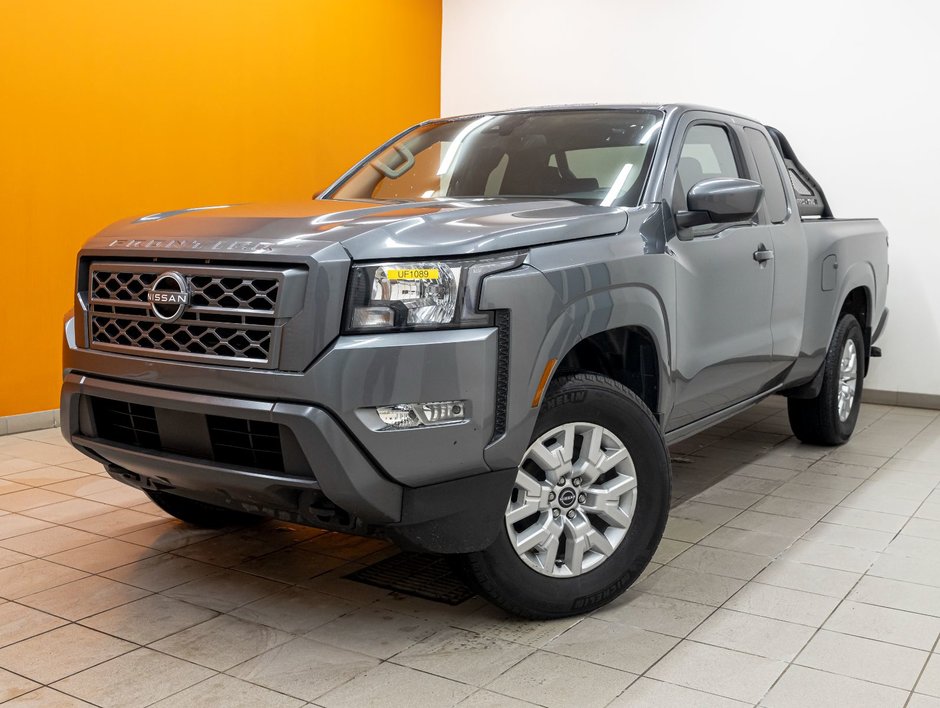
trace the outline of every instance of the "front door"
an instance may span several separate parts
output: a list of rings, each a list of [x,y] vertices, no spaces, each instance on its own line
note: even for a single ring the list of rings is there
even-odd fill
[[[669,246],[676,262],[677,304],[676,391],[673,411],[668,427],[674,429],[756,395],[766,388],[773,375],[772,363],[773,343],[771,328],[774,279],[773,245],[770,228],[749,223],[722,228],[710,226],[690,228],[691,240],[670,239]],[[680,126],[681,147],[674,159],[676,182],[673,192],[673,207],[677,212],[686,208],[685,197],[692,186],[702,179],[717,177],[749,177],[743,151],[734,131],[720,120],[690,120],[684,132]]]

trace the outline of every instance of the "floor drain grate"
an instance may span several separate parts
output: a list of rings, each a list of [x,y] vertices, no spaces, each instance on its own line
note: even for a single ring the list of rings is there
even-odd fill
[[[457,605],[471,598],[474,594],[454,571],[447,557],[436,555],[403,552],[352,573],[345,577],[359,582],[397,592],[451,605]]]

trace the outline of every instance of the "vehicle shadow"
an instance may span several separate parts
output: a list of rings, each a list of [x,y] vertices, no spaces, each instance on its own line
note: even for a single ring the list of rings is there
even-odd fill
[[[774,397],[766,400],[734,417],[670,447],[673,476],[672,505],[674,507],[714,486],[721,484],[747,466],[764,462],[778,463],[781,455],[809,460],[806,464],[798,462],[791,463],[803,469],[825,454],[825,449],[800,444],[793,438],[787,418],[785,399]]]
[[[175,598],[225,611],[248,606],[266,593],[286,593],[296,603],[297,587],[348,601],[390,603],[394,605],[406,595],[426,598],[408,604],[427,607],[435,586],[440,588],[441,601],[456,594],[460,580],[448,563],[424,562],[413,553],[402,553],[392,542],[315,529],[271,520],[254,526],[205,531],[170,520],[159,529],[152,529],[151,546],[198,564],[202,576],[163,592]],[[697,517],[696,502],[711,500],[719,505],[745,504],[766,494],[783,469],[793,475],[825,455],[828,449],[799,444],[790,433],[784,399],[772,398],[706,431],[670,447],[673,469],[673,513],[684,519]],[[425,568],[432,574],[415,577],[415,566]],[[135,585],[132,576],[121,580]],[[375,566],[374,573],[361,572]]]

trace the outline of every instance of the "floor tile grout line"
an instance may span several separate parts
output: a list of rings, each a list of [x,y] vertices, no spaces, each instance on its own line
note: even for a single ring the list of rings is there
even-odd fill
[[[640,680],[642,678],[649,678],[652,680],[658,680],[648,676],[648,673],[681,645],[685,641],[694,641],[689,639],[689,636],[699,627],[715,614],[720,607],[716,607],[711,605],[703,605],[712,609],[710,612],[691,628],[683,637],[679,638],[678,642],[654,662],[644,671],[640,673],[636,681]],[[714,695],[721,695],[719,694],[711,694]]]
[[[905,689],[895,685],[870,680],[844,674],[829,670],[797,663],[795,659],[791,665],[812,670],[830,674],[831,675],[852,679],[873,685],[885,687],[907,692],[910,692],[914,689]],[[826,631],[835,634],[839,634],[843,636],[850,636],[854,637],[856,635],[845,635],[841,632],[837,632],[820,627],[816,634],[811,638],[803,648],[802,653],[819,631]],[[878,640],[869,639],[872,641],[887,644],[886,642],[881,642]],[[928,657],[929,660],[930,653],[928,652],[924,652]],[[891,644],[891,646],[903,646],[901,645]],[[903,647],[907,649],[912,647]],[[916,681],[914,685],[916,687]]]
[[[842,600],[837,603],[804,644],[788,664],[788,667],[777,678],[764,694],[758,703],[764,700],[772,691],[784,674],[788,672],[791,666],[804,666],[796,663],[800,656],[815,638],[822,631],[824,626],[832,617],[841,605],[857,586],[865,576],[863,572]],[[843,676],[843,674],[839,674],[812,667],[803,667],[839,676]],[[868,682],[878,685],[883,685],[876,682]]]
[[[148,708],[168,699],[178,695],[195,687],[213,680],[221,676],[243,682],[286,697],[295,700],[303,701],[301,707],[313,702],[311,702],[276,689],[234,676],[224,671],[215,671],[214,674],[186,687],[181,689],[145,705]]]
[[[130,604],[139,600],[145,599],[152,596],[157,595],[189,604],[195,604],[183,600],[179,600],[168,595],[163,594],[167,591],[179,587],[188,583],[193,581],[191,580],[183,581],[176,585],[168,587],[158,591],[154,591],[147,588],[143,588],[119,581],[117,581],[102,575],[99,573],[88,573],[85,571],[78,571],[81,572],[86,572],[86,575],[84,577],[69,581],[32,593],[16,598],[11,598],[7,601],[35,610],[63,620],[69,624],[76,624],[85,627],[94,631],[98,631],[104,634],[108,634],[110,636],[115,636],[115,638],[121,639],[124,641],[132,641],[123,638],[116,635],[111,635],[108,633],[97,629],[91,628],[81,624],[80,623],[87,620],[91,618],[120,607]],[[59,588],[72,583],[77,582],[80,580],[84,580],[92,576],[96,576],[101,577],[106,580],[119,583],[135,589],[145,591],[147,594],[139,598],[125,602],[112,606],[108,608],[92,614],[85,617],[79,618],[75,620],[57,615],[52,612],[33,607],[20,601],[34,595],[35,595],[51,590]],[[217,613],[217,616],[222,615],[230,615],[235,617],[231,612],[245,606],[246,605],[269,596],[288,588],[297,587],[303,587],[298,584],[292,583],[286,583],[282,581],[279,581],[268,578],[264,578],[262,579],[278,583],[284,586],[284,587],[274,591],[268,595],[266,595],[260,598],[255,598],[246,602],[236,606],[227,611],[223,611],[217,610],[213,608],[199,605],[193,605],[199,607],[213,611]],[[224,571],[241,572],[245,571],[238,571],[233,568],[221,568],[219,569]],[[22,641],[26,641],[33,637],[28,637],[21,640],[14,642],[7,646],[12,646]],[[65,565],[53,561],[49,561],[49,562],[69,568],[73,570],[79,570]],[[163,555],[171,555],[171,553],[167,552],[163,552]],[[124,565],[131,565],[135,562],[139,562],[140,561],[135,561]],[[33,635],[34,636],[39,636],[45,632]],[[260,622],[257,623],[263,626],[270,626],[268,625],[264,625]],[[108,571],[101,571],[101,573],[106,572],[110,572]],[[324,573],[330,572],[332,571],[324,571]],[[249,573],[244,573],[247,575],[252,575]],[[275,627],[270,627],[273,629],[278,629]],[[261,576],[252,576],[255,577],[263,577]],[[242,619],[237,617],[235,619]],[[146,645],[139,645],[142,646],[148,646]],[[202,562],[201,560],[196,562]],[[108,570],[114,570],[113,568]],[[205,577],[211,577],[210,575]],[[156,556],[150,556],[153,557],[158,557]],[[125,567],[123,566],[117,566],[120,567]]]
[[[42,685],[43,686],[52,688],[53,684],[92,668],[137,650],[144,647],[140,645],[104,632],[99,632],[105,635],[133,645],[133,647],[116,655],[82,668],[79,670],[55,679],[48,683],[31,679],[27,676],[23,677]],[[80,625],[76,622],[68,621],[68,623],[59,627],[46,631],[25,639],[6,646],[4,649],[14,646],[22,642],[37,637],[74,625],[86,629],[90,629]],[[4,666],[0,666],[3,669],[12,673],[17,673]],[[99,630],[90,630],[94,632]]]
[[[507,667],[493,678],[486,682],[486,684],[481,686],[457,679],[455,679],[431,672],[427,670],[418,668],[395,662],[394,658],[421,642],[417,642],[407,649],[405,649],[386,659],[380,660],[383,663],[388,663],[400,667],[420,672],[425,674],[442,678],[473,687],[478,690],[491,690],[486,688],[486,687],[492,684],[501,677],[533,655],[540,651],[545,651],[543,649],[526,645],[519,645],[525,647],[530,650],[527,654],[516,661]],[[581,659],[579,660],[598,666],[603,666],[606,668],[612,669],[612,667],[601,665]],[[633,673],[615,669],[624,673]],[[516,643],[509,640],[504,640],[513,643]],[[500,693],[498,691],[493,692]]]
[[[273,549],[263,554],[256,556],[252,556],[232,566],[219,565],[211,562],[192,558],[176,553],[180,548],[184,548],[227,535],[237,532],[238,529],[218,534],[205,539],[201,539],[190,544],[186,544],[178,548],[167,550],[162,550],[141,544],[136,544],[130,541],[123,541],[126,543],[139,546],[156,552],[151,557],[156,557],[160,555],[171,555],[175,557],[200,563],[207,565],[211,565],[217,568],[221,571],[224,570],[236,572],[241,572],[254,577],[261,577],[265,579],[283,583],[284,581],[275,580],[275,579],[251,573],[247,571],[236,570],[236,566],[252,560],[258,560],[273,554],[301,544],[310,539],[305,539],[293,542],[285,546]],[[104,540],[123,540],[121,537],[101,536],[101,538],[84,543],[61,551],[57,551],[46,556],[33,556],[29,553],[18,551],[24,555],[30,556],[30,560],[22,561],[6,567],[10,568],[27,563],[33,560],[41,560],[74,570],[81,572],[86,573],[86,577],[93,575],[104,577],[109,580],[113,580],[103,575],[103,573],[110,572],[119,568],[128,566],[141,561],[142,560],[146,560],[148,558],[140,559],[99,571],[95,572],[87,571],[69,565],[61,562],[49,559],[50,556],[65,552],[82,548],[98,543]],[[356,562],[351,560],[334,556],[328,556],[345,562],[343,563]],[[56,524],[50,528],[55,528],[61,526],[61,524]],[[143,530],[151,527],[149,526],[136,530]],[[37,531],[27,532],[28,533],[34,533]],[[146,590],[150,590],[147,588],[140,588]],[[330,572],[328,569],[323,572]],[[151,526],[159,525],[157,524],[152,524]],[[164,588],[164,590],[170,589],[172,588]],[[161,524],[166,522],[157,522]],[[48,529],[39,529],[43,531]],[[6,570],[6,568],[2,568],[1,570]],[[184,581],[183,584],[190,581]],[[174,588],[179,586],[170,586]],[[38,592],[42,592],[45,590],[37,591]],[[104,512],[108,514],[112,512]],[[85,532],[89,534],[93,532]],[[10,551],[14,549],[6,549]],[[37,593],[29,593],[33,595]],[[15,538],[15,536],[9,538]],[[129,583],[123,583],[129,585]]]
[[[140,649],[146,649],[160,654],[176,660],[185,662],[215,672],[213,675],[203,680],[208,680],[219,675],[226,675],[239,680],[245,680],[227,673],[229,671],[245,663],[254,659],[270,650],[266,650],[229,668],[224,670],[219,670],[192,660],[183,658],[169,653],[153,646],[152,645],[162,640],[179,633],[177,632],[149,643],[145,644],[141,644],[138,642],[121,637],[99,629],[90,628],[80,624],[80,621],[70,621],[69,624],[74,624],[89,630],[101,633],[127,643],[134,644],[133,648],[118,655],[93,665],[84,668],[67,676],[57,679],[51,683],[42,685],[52,688],[53,684],[98,666],[109,661],[119,658]],[[216,616],[197,623],[183,630],[179,632],[185,631],[209,622],[218,617],[230,614],[226,612],[217,612]],[[273,689],[271,689],[265,686],[249,681],[245,681],[269,690],[275,690],[275,692],[280,692]],[[297,635],[290,632],[284,632],[290,634],[295,638],[303,638],[302,635]],[[305,700],[294,696],[289,696],[292,698],[296,698],[299,700]],[[82,700],[87,700],[78,696],[74,696]],[[54,629],[60,629],[63,627],[69,625],[61,625],[63,626]],[[294,639],[283,642],[285,644]],[[68,693],[59,689],[54,689],[66,693]],[[45,634],[49,632],[45,632],[40,634]],[[66,694],[70,696],[75,694]],[[165,699],[159,699],[158,702]],[[277,630],[281,632],[285,630]],[[33,635],[37,637],[41,635]],[[283,694],[287,696],[291,694]],[[272,629],[277,629],[275,628],[268,627]],[[186,690],[187,687],[181,690]],[[235,619],[241,619],[236,617],[235,617]],[[50,632],[55,630],[49,630]],[[20,641],[26,641],[25,639]],[[33,638],[31,637],[27,639]]]
[[[49,612],[45,613],[63,620],[68,624],[76,624],[78,625],[94,631],[100,632],[109,636],[112,636],[123,641],[131,642],[136,644],[142,648],[148,648],[153,649],[151,645],[167,637],[154,640],[154,641],[147,644],[140,644],[131,640],[104,631],[96,628],[89,627],[81,623],[93,617],[98,615],[128,604],[156,595],[160,595],[164,597],[169,597],[169,599],[177,599],[162,594],[167,590],[173,589],[171,586],[171,588],[165,588],[164,590],[156,592],[147,590],[148,594],[141,598],[116,605],[100,612],[92,614],[87,617],[81,618],[77,620],[71,620],[67,618],[62,617]],[[216,612],[216,616],[198,623],[185,629],[190,629],[204,623],[223,615],[229,616],[239,620],[246,621],[241,618],[231,614],[232,612],[256,601],[264,597],[249,600],[226,611],[220,611],[213,608],[204,607],[199,605],[194,605],[211,611]],[[349,612],[339,616],[341,617],[356,611],[362,609],[366,608],[373,604],[377,604],[378,600],[374,600],[360,607],[356,607],[355,609]],[[270,625],[266,625],[262,622],[258,621],[256,623],[270,628],[279,631],[285,631]],[[529,645],[524,644],[516,642],[512,642],[520,645],[530,649],[537,650],[537,648],[534,648]],[[294,584],[293,585],[285,583],[281,583],[288,587],[303,587],[298,585]],[[295,637],[302,637],[305,635],[299,635],[292,632],[287,632]],[[270,595],[263,596],[266,597],[275,594],[281,590],[273,591]],[[29,637],[18,641],[26,641],[34,637]],[[7,646],[11,646],[20,642],[16,642]],[[183,584],[190,581],[185,581],[180,584]],[[186,601],[179,600],[178,601],[184,602]],[[205,667],[210,669],[213,667]],[[180,587],[178,585],[173,587]],[[39,635],[32,635],[35,636],[41,636]],[[75,582],[74,580],[69,582]],[[43,590],[38,592],[44,592]],[[38,594],[37,592],[32,594]],[[28,605],[22,605],[28,607]],[[30,609],[36,609],[35,607]],[[463,629],[458,627],[457,629]],[[179,630],[184,632],[185,630]],[[160,651],[155,649],[154,649],[155,651]],[[195,663],[194,661],[189,663]],[[21,603],[15,603],[18,604],[23,604]],[[193,604],[191,603],[185,603],[188,604]],[[36,610],[39,611],[44,611],[42,610]],[[131,587],[136,587],[135,585]],[[61,626],[66,626],[65,624]],[[53,631],[52,629],[48,631]],[[468,631],[473,631],[472,629]],[[167,636],[172,636],[171,634]],[[511,641],[510,639],[506,641]],[[39,633],[44,634],[45,633]]]
[[[932,647],[928,652],[927,660],[926,660],[914,682],[907,700],[904,705],[907,707],[912,699],[915,691],[919,685],[926,671],[927,666],[933,657],[938,655],[936,653],[940,647],[940,636],[939,634]]]
[[[843,602],[847,601],[849,597],[852,593],[858,586],[861,582],[863,578],[868,577],[879,577],[877,576],[870,576],[869,573],[874,565],[874,560],[866,569],[861,575],[852,588],[832,611],[826,619],[820,626],[803,648],[800,653],[802,653],[815,636],[817,636],[824,626],[827,623],[842,604]],[[914,684],[910,690],[910,693],[912,693],[918,682],[926,666],[927,661],[929,661],[930,654],[928,652],[928,656],[923,667],[922,666],[920,674]],[[896,454],[889,457],[883,465],[875,470],[877,471],[883,468],[891,459],[895,459]],[[892,539],[892,541],[900,535],[900,531],[895,534],[895,535]],[[882,607],[871,603],[862,603],[877,607]],[[936,639],[934,645],[936,648],[938,640],[940,642],[940,635],[937,640]],[[799,653],[794,658],[794,664],[799,657]],[[910,695],[905,703],[905,706],[910,701]],[[909,521],[912,517],[913,519],[913,514],[908,517]],[[881,554],[885,553],[882,550]],[[914,613],[917,614],[924,614],[922,613]],[[922,502],[921,505],[926,502]],[[920,507],[919,505],[918,509],[919,511]],[[832,631],[831,629],[826,631]],[[871,683],[877,683],[876,681]],[[847,635],[850,636],[855,636],[853,635]],[[871,640],[874,641],[879,641],[877,640]],[[877,684],[880,685],[885,685],[883,684]],[[916,509],[914,513],[916,514]]]
[[[94,704],[89,700],[54,685],[74,676],[95,668],[109,662],[128,655],[141,649],[148,649],[148,647],[139,645],[131,649],[118,655],[93,665],[83,668],[83,669],[56,680],[48,684],[43,684],[47,687],[86,702]],[[155,650],[151,650],[177,660],[184,661],[198,667],[207,669],[216,673],[213,676],[207,677],[207,680],[222,673],[214,669],[161,652]],[[148,705],[164,700],[161,698]]]
[[[762,696],[761,699],[762,700],[767,696],[783,675],[788,671],[790,666],[794,665],[795,661],[799,658],[800,653],[805,650],[805,648],[821,630],[822,626],[830,619],[832,615],[841,604],[845,600],[844,599],[840,599],[833,609],[827,616],[820,625],[820,626],[816,628],[813,634],[804,644],[800,651],[795,655],[791,661],[785,662],[787,666],[780,674]],[[790,548],[799,540],[803,539],[806,536],[804,535],[810,531],[808,530],[792,541],[788,547],[783,551],[774,556],[771,562],[768,566],[769,567],[775,562]],[[725,608],[728,602],[736,596],[751,582],[758,582],[756,581],[752,580],[747,582],[740,588],[722,603],[721,608]],[[853,585],[853,590],[861,580],[862,577],[865,577],[865,573],[862,573]],[[675,647],[663,657],[661,657],[660,662],[664,658],[675,649]],[[716,610],[710,613],[709,617],[711,617],[720,608],[716,608]],[[843,597],[848,597],[852,590],[850,589],[848,593]],[[695,641],[688,638],[688,634],[685,641]],[[824,459],[828,455],[824,455],[819,459]],[[708,620],[708,618],[704,618],[703,623]],[[690,634],[696,630],[692,629],[689,634]],[[698,628],[702,623],[698,623],[700,624],[695,627]],[[816,524],[820,523],[819,521],[815,521]],[[814,525],[811,529],[815,527],[815,523]],[[679,644],[675,645],[679,647]],[[812,466],[810,464],[810,469]],[[645,671],[644,674],[645,677]]]

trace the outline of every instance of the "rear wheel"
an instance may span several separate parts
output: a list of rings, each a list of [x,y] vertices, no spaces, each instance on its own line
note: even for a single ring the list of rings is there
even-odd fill
[[[489,549],[464,556],[466,569],[483,595],[505,610],[527,618],[554,618],[591,611],[617,597],[639,577],[658,546],[668,514],[670,495],[670,469],[667,449],[655,418],[637,396],[614,380],[590,374],[577,374],[556,379],[548,392],[531,442],[522,458],[498,538]]]
[[[205,528],[219,528],[227,526],[256,524],[266,519],[264,517],[217,506],[161,491],[144,490],[146,494],[157,506],[177,519],[193,525]]]
[[[864,340],[861,327],[853,315],[843,315],[836,328],[824,364],[823,382],[818,396],[811,399],[788,398],[788,415],[791,428],[795,436],[804,443],[822,445],[838,445],[846,442],[854,431],[861,402],[864,372]]]

